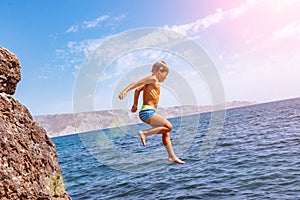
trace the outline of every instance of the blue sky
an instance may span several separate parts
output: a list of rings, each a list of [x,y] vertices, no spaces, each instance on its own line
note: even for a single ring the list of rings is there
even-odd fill
[[[10,50],[19,57],[21,63],[22,80],[18,85],[15,97],[28,107],[33,115],[64,113],[72,113],[72,97],[77,74],[88,55],[103,41],[113,35],[136,28],[153,27],[158,27],[172,30],[191,38],[205,50],[214,63],[219,73],[223,83],[227,101],[242,100],[264,102],[296,97],[300,96],[299,76],[300,72],[300,18],[299,14],[300,0],[267,0],[211,1],[207,0],[203,1],[192,0],[184,1],[159,0],[149,1],[130,0],[126,1],[90,1],[69,0],[61,1],[35,1],[31,0],[25,1],[17,0],[13,1],[1,0],[0,45]],[[100,99],[100,91],[95,91],[96,109],[111,109],[110,100],[114,97],[109,94],[111,88],[103,94],[109,97]],[[189,67],[182,62],[180,67],[175,68],[184,74],[192,88],[202,82],[198,76],[190,76]],[[199,104],[209,104],[209,93],[203,87],[203,94],[195,91]],[[162,106],[175,105],[174,101],[168,103],[168,91],[162,98]],[[107,78],[105,83],[113,88],[114,79]],[[136,62],[130,54],[131,64]],[[124,58],[124,62],[130,59]]]

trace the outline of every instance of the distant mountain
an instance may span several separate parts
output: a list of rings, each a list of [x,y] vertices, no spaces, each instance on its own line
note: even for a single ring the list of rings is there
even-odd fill
[[[103,111],[98,111],[81,113],[71,114],[62,114],[46,115],[34,116],[34,120],[38,122],[46,129],[49,136],[51,137],[55,137],[78,133],[91,131],[127,125],[141,123],[137,113],[132,113],[128,110],[129,111],[119,110],[107,110]],[[163,108],[159,108],[157,112],[158,113],[167,118],[172,118],[182,116],[197,114],[207,112],[224,108],[228,109],[233,108],[253,105],[257,103],[253,102],[241,101],[232,101],[234,102],[229,102],[222,106],[215,106],[217,107],[209,106],[180,106]]]

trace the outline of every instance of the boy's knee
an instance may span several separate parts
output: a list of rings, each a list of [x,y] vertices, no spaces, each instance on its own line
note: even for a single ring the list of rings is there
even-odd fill
[[[166,122],[166,127],[168,130],[169,133],[173,128],[172,124],[168,122],[167,124]]]

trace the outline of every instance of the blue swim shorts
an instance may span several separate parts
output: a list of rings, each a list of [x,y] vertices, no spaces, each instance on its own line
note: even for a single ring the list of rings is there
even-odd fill
[[[139,113],[139,117],[142,121],[146,123],[147,120],[149,119],[155,114],[156,110],[154,107],[146,105],[143,105]]]

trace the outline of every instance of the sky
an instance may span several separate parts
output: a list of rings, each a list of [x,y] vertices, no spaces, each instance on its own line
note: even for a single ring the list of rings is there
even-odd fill
[[[33,115],[73,113],[74,92],[76,85],[76,81],[84,63],[101,44],[113,37],[127,31],[147,28],[160,28],[172,31],[189,38],[198,44],[206,53],[214,65],[222,82],[226,101],[248,101],[265,102],[300,97],[300,86],[299,82],[300,66],[300,0],[234,0],[230,1],[220,0],[213,1],[207,0],[162,0],[128,0],[124,1],[110,0],[66,0],[62,1],[54,0],[49,1],[31,0],[26,1],[18,0],[4,0],[0,2],[1,9],[0,30],[0,45],[6,48],[17,55],[21,64],[22,79],[18,85],[14,97],[26,106]],[[211,103],[211,94],[204,79],[188,61],[169,52],[144,49],[138,52],[132,52],[117,58],[106,69],[100,78],[93,97],[95,110],[112,110],[121,81],[124,87],[132,80],[125,78],[134,72],[137,79],[149,74],[140,72],[134,66],[151,66],[155,60],[165,60],[176,75],[177,72],[190,87],[198,105],[206,105]],[[161,102],[162,107],[180,105],[177,93],[165,86],[162,91]],[[132,100],[128,99],[127,103],[129,108]]]

